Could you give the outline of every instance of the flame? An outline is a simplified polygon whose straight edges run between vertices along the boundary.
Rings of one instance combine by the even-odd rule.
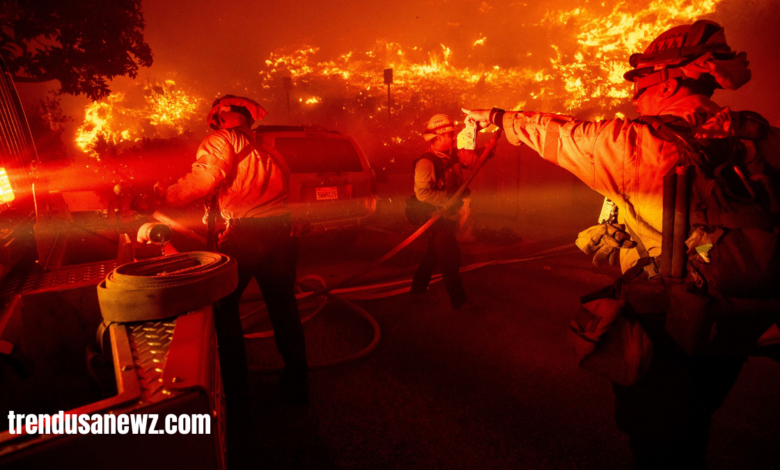
[[[368,119],[379,118],[378,111],[388,106],[381,70],[393,68],[393,112],[397,115],[453,101],[467,107],[486,107],[514,102],[533,109],[573,114],[588,109],[591,116],[613,116],[630,95],[631,84],[623,80],[630,54],[644,50],[654,37],[673,26],[688,23],[714,12],[721,0],[639,0],[632,2],[621,0],[605,0],[586,4],[570,10],[548,11],[537,25],[549,28],[554,39],[548,50],[518,51],[516,66],[490,64],[464,67],[465,54],[444,44],[427,51],[418,46],[409,47],[387,40],[379,40],[367,51],[349,51],[325,60],[317,46],[306,45],[296,50],[279,50],[271,54],[260,74],[265,89],[274,90],[281,76],[290,76],[297,87],[322,94],[335,95],[345,100],[343,108],[351,114],[359,114]],[[481,51],[488,47],[487,38],[481,34],[471,45]]]
[[[173,80],[167,80],[162,83],[147,83],[143,88],[143,100],[132,102],[125,93],[117,92],[113,93],[103,100],[95,101],[86,107],[84,119],[77,131],[75,141],[78,147],[90,156],[99,158],[98,144],[101,140],[110,145],[116,145],[126,142],[135,142],[144,137],[162,137],[182,134],[189,128],[195,118],[200,116],[200,107],[205,101],[201,98],[193,96],[178,88]]]
[[[125,101],[125,93],[117,92],[110,95],[102,101],[95,101],[86,107],[84,121],[78,129],[76,137],[76,144],[83,151],[92,156],[98,157],[95,147],[101,138],[107,143],[116,144],[124,140],[129,140],[134,138],[130,133],[130,129],[116,129],[117,121],[126,116],[135,117],[135,112],[120,105]]]
[[[499,47],[499,41],[481,34],[457,47],[452,44],[440,44],[427,48],[380,39],[366,49],[325,54],[316,44],[282,48],[271,53],[258,72],[263,92],[256,95],[271,110],[286,102],[288,91],[298,113],[311,113],[296,118],[305,121],[337,109],[352,122],[358,118],[368,130],[381,126],[393,126],[391,145],[417,141],[420,121],[433,113],[465,107],[470,109],[517,104],[512,108],[565,113],[590,118],[623,117],[631,85],[623,80],[630,54],[643,51],[654,37],[673,26],[690,22],[715,12],[722,0],[605,0],[581,3],[577,8],[550,10],[535,20],[533,26],[547,28],[551,43],[529,50],[512,50],[513,44],[503,45],[501,64],[488,62],[488,53]],[[187,131],[200,116],[205,100],[184,91],[170,81],[143,86],[142,98],[134,99],[131,92],[111,94],[107,99],[87,105],[83,124],[79,127],[75,142],[86,153],[96,156],[100,141],[113,145],[149,137],[180,134]],[[382,70],[393,69],[390,100]],[[283,89],[282,77],[291,77],[293,90]],[[479,9],[490,10],[490,4],[481,0]],[[328,113],[328,124],[335,122],[334,116]]]
[[[197,114],[199,106],[202,101],[200,98],[193,97],[176,88],[176,83],[172,80],[166,80],[162,85],[147,87],[147,92],[145,98],[148,111],[148,119],[153,126],[162,126],[166,125],[173,126],[180,133],[184,132],[184,125]]]
[[[564,26],[574,19],[578,30],[576,34],[577,50],[571,57],[564,56],[555,45],[556,54],[552,61],[552,68],[556,71],[555,75],[564,81],[566,91],[570,94],[564,103],[568,111],[584,108],[592,99],[604,99],[607,106],[617,106],[630,96],[630,83],[623,81],[623,73],[628,70],[627,58],[631,53],[643,51],[656,36],[674,26],[692,22],[703,16],[714,12],[720,0],[654,0],[646,7],[631,12],[632,3],[617,1],[610,11],[604,12],[607,8],[603,2],[601,7],[582,7],[553,16],[550,12],[543,21],[555,25]]]
[[[267,67],[260,71],[264,89],[270,89],[284,76],[290,76],[295,85],[307,84],[321,93],[345,95],[354,99],[353,106],[347,108],[352,112],[366,108],[373,94],[385,94],[382,69],[393,68],[393,94],[394,108],[404,109],[412,101],[418,104],[429,105],[441,99],[472,94],[475,86],[487,85],[493,89],[510,88],[528,81],[538,71],[524,68],[502,69],[498,66],[458,67],[452,63],[456,53],[444,43],[429,53],[418,47],[406,48],[397,43],[379,39],[371,50],[363,52],[350,51],[330,60],[317,61],[318,48],[309,46],[288,53],[274,52],[266,62]],[[376,102],[370,109],[377,110]]]

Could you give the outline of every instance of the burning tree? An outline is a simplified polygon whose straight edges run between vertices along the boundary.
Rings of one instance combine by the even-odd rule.
[[[173,80],[166,80],[162,82],[147,82],[142,88],[142,93],[113,93],[103,100],[93,102],[86,108],[84,120],[77,132],[76,143],[81,150],[94,157],[116,152],[121,143],[129,146],[143,139],[168,138],[179,136],[192,128],[195,121],[199,123],[203,113],[205,101],[179,88]]]
[[[109,0],[45,2],[30,0],[5,0],[0,3],[0,50],[17,82],[42,82],[59,79],[62,92],[75,95],[84,94],[94,100],[106,97],[110,92],[107,81],[117,76],[136,77],[139,66],[149,67],[153,61],[150,47],[144,41],[143,34],[144,22],[140,0]]]

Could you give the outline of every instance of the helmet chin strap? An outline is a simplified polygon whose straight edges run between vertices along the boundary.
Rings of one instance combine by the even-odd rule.
[[[662,83],[670,79],[677,78],[685,76],[685,74],[681,68],[676,68],[670,69],[666,68],[650,74],[634,78],[634,92],[632,96],[632,99],[636,100],[646,88]]]

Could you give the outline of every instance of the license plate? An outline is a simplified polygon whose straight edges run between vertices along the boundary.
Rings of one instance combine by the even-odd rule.
[[[316,200],[331,200],[338,199],[338,194],[337,187],[316,187]]]

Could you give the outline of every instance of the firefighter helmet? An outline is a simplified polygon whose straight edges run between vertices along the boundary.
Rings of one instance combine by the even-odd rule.
[[[634,68],[623,75],[625,79],[634,83],[634,99],[638,98],[642,90],[670,79],[683,77],[698,79],[705,74],[714,78],[716,88],[737,89],[749,81],[751,77],[745,52],[737,53],[728,46],[723,27],[713,21],[699,20],[692,24],[673,27],[656,38],[643,53],[637,53],[630,56],[629,63]]]
[[[423,136],[426,141],[432,140],[437,136],[451,132],[455,132],[454,124],[448,116],[444,114],[436,114],[428,122]]]
[[[257,120],[261,120],[268,113],[256,102],[247,98],[230,95],[225,95],[224,97],[218,98],[214,101],[207,117],[207,122],[212,129],[217,130],[221,128],[218,116],[220,112],[234,112],[245,115],[250,121],[250,125]]]

